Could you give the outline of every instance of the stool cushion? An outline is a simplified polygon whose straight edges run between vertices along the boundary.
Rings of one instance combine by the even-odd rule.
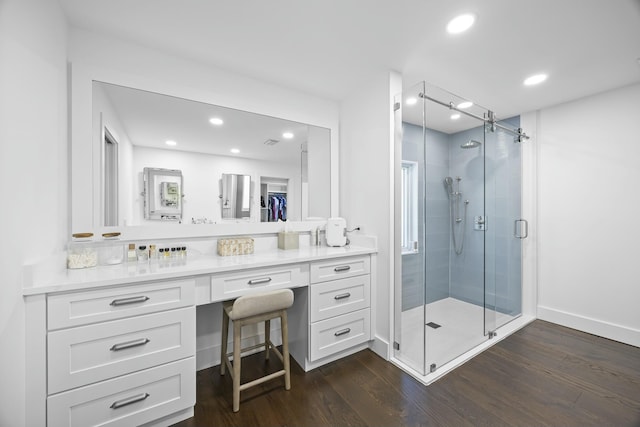
[[[230,319],[234,320],[267,313],[288,308],[293,304],[294,298],[293,291],[289,289],[283,289],[242,296],[235,300],[232,306],[226,309]]]

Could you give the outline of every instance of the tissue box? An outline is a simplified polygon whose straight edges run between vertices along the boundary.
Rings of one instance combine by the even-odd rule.
[[[278,232],[278,248],[283,250],[294,249],[299,249],[299,232]]]
[[[253,238],[247,237],[236,237],[238,238],[219,239],[217,243],[217,251],[218,255],[223,256],[254,254],[254,242]]]

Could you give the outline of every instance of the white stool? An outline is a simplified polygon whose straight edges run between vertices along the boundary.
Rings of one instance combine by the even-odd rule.
[[[285,389],[290,390],[290,369],[288,339],[287,308],[291,307],[294,299],[293,292],[289,289],[271,291],[252,294],[240,297],[234,301],[228,301],[223,304],[223,312],[221,362],[221,375],[225,375],[225,368],[228,368],[233,380],[233,412],[239,412],[240,391],[281,376],[285,376]],[[241,357],[242,352],[256,349],[265,346],[265,358],[269,360],[269,349],[273,350],[283,363],[284,369],[240,385],[241,371]],[[265,342],[247,348],[241,349],[241,328],[246,325],[265,322]],[[283,351],[281,354],[270,340],[270,319],[281,318],[282,344]],[[227,353],[229,319],[233,320],[233,353]],[[229,359],[229,355],[233,355],[233,365]]]

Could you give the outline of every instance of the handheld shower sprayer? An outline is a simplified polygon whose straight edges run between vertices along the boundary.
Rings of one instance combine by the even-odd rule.
[[[453,179],[450,177],[446,177],[444,180],[444,184],[447,191],[449,195],[453,195],[454,191],[453,190]]]

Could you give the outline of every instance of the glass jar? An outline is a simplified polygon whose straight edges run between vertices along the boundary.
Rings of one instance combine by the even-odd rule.
[[[98,258],[96,247],[93,241],[92,242],[93,233],[76,233],[72,235],[72,241],[69,242],[67,249],[67,269],[79,269],[93,267],[97,266]]]
[[[123,263],[124,254],[124,250],[120,240],[120,233],[118,232],[102,233],[103,242],[102,241],[98,251],[98,261],[100,265],[114,265]]]

